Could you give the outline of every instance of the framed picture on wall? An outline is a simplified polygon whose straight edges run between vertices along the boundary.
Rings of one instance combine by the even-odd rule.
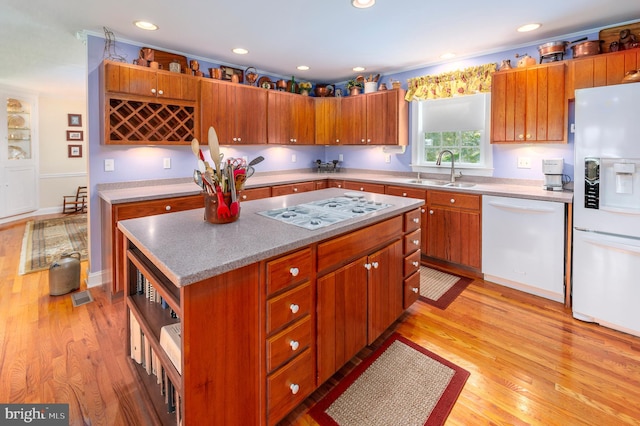
[[[71,158],[78,158],[82,157],[82,145],[70,145],[72,144],[68,145],[68,157]]]
[[[81,114],[68,114],[68,126],[71,127],[81,127],[82,125],[82,118]]]
[[[67,130],[66,133],[67,137],[67,141],[82,141],[83,139],[83,131],[71,131]]]

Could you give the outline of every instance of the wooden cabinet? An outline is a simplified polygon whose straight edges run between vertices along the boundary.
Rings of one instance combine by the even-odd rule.
[[[284,92],[268,91],[268,143],[279,144],[315,144],[315,109],[314,98],[307,96],[303,96]]]
[[[345,189],[357,191],[370,192],[384,194],[385,192],[385,186],[381,184],[370,183],[366,182],[344,181],[343,186]]]
[[[623,78],[628,71],[635,70],[640,67],[640,49],[633,49],[622,51],[608,53],[575,59],[567,61],[567,76],[566,95],[567,99],[575,99],[575,89],[596,87],[610,85],[620,84]]]
[[[289,195],[291,194],[312,191],[316,190],[316,182],[301,182],[299,183],[282,185],[274,186],[271,189],[272,196]]]
[[[426,204],[426,190],[422,189],[407,187],[388,185],[387,184],[385,192],[386,194],[390,195],[413,198],[425,200]],[[425,245],[427,240],[426,235],[426,226],[421,226],[421,238],[422,244],[420,248],[424,254],[427,250]],[[427,211],[425,207],[421,207],[419,221],[422,225],[427,223]]]
[[[321,145],[337,145],[341,143],[338,137],[337,125],[340,112],[340,100],[335,98],[320,97],[315,99],[315,143]]]
[[[478,270],[481,268],[481,195],[429,190],[427,194],[426,253],[428,257]]]
[[[174,73],[167,71],[157,70],[141,66],[105,61],[104,66],[104,87],[107,92],[116,92],[149,97],[196,101],[197,97],[197,87],[198,79],[184,74]]]
[[[130,219],[187,210],[204,207],[203,195],[186,196],[140,202],[134,202],[118,204],[111,204],[101,199],[101,220],[103,280],[105,287],[109,289],[112,297],[123,291],[125,282],[123,261],[124,257],[123,248],[124,237],[122,233],[117,227],[117,223],[122,220]]]
[[[404,145],[408,145],[408,105],[404,98],[405,90],[387,90],[363,95],[351,96],[340,99],[338,122],[338,139],[340,144]]]
[[[271,187],[262,187],[256,188],[245,189],[241,191],[240,196],[240,201],[247,201],[254,200],[271,197]]]
[[[566,66],[564,62],[559,62],[496,72],[492,75],[492,84],[491,121],[492,125],[491,134],[492,143],[567,143],[567,111],[568,105],[565,99],[565,70]]]
[[[199,137],[199,108],[196,102],[198,79],[184,75],[132,65],[104,61],[100,68],[102,109],[103,144],[153,145],[188,144],[194,138]]]
[[[202,79],[200,87],[200,102],[202,114],[202,135],[206,134],[210,126],[215,127],[220,144],[263,144],[267,142],[267,91],[260,88],[209,79]]]

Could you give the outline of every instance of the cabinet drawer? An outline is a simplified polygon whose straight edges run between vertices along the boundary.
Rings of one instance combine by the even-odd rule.
[[[315,370],[313,357],[310,349],[306,349],[303,353],[288,364],[276,372],[267,379],[267,396],[268,424],[274,424],[281,419],[315,390]]]
[[[301,183],[291,184],[285,185],[273,186],[271,192],[273,196],[287,195],[292,194],[313,191],[317,188],[315,182],[303,182]]]
[[[312,298],[311,286],[309,282],[308,282],[276,297],[267,301],[267,333],[274,331],[297,319],[301,318],[311,312]]]
[[[204,200],[201,194],[190,196],[169,198],[156,200],[115,205],[115,221],[149,216],[199,208],[204,208]]]
[[[346,189],[367,192],[377,193],[384,194],[385,192],[385,186],[380,184],[358,182],[344,181],[344,188]]]
[[[403,275],[406,277],[419,270],[420,266],[421,251],[415,251],[404,258],[404,262]]]
[[[357,231],[329,240],[318,245],[318,272],[330,267],[348,263],[349,260],[362,255],[374,248],[401,236],[402,232],[403,220],[402,216],[398,216],[393,218]]]
[[[404,238],[404,254],[408,254],[420,249],[421,245],[421,230],[419,229],[407,234]]]
[[[309,280],[312,272],[312,266],[311,249],[307,248],[281,257],[277,259],[267,262],[266,268],[267,286],[267,293],[270,295],[282,289],[294,284],[305,280]]]
[[[404,232],[410,232],[420,228],[421,226],[421,208],[420,208],[413,211],[405,213],[404,218]]]
[[[422,200],[426,199],[426,191],[423,189],[410,188],[406,187],[394,186],[387,186],[386,194],[390,195],[399,196],[411,198],[422,199]]]
[[[330,179],[328,181],[328,187],[331,188],[344,188],[344,181],[340,180]]]
[[[428,203],[435,205],[453,207],[463,209],[480,210],[481,200],[480,195],[466,194],[450,192],[432,191],[428,191]]]
[[[267,198],[271,197],[271,187],[263,187],[261,188],[256,188],[246,189],[242,191],[240,197],[240,201],[247,201],[259,199]]]
[[[299,321],[277,334],[271,337],[267,341],[266,353],[267,359],[267,371],[269,373],[287,361],[303,351],[311,345],[312,331],[310,315],[308,315]]]
[[[420,274],[421,273],[417,272],[412,275],[404,280],[404,289],[403,308],[406,309],[418,299],[420,295]]]

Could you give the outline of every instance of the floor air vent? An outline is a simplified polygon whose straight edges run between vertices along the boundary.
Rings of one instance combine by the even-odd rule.
[[[89,290],[73,293],[71,295],[73,306],[76,307],[89,303],[93,301],[93,299]]]

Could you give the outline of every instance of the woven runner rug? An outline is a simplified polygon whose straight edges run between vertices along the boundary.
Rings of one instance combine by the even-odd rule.
[[[322,426],[332,425],[347,426],[402,426],[443,425],[449,414],[470,374],[465,370],[396,333],[388,338],[385,343],[347,375],[344,379],[310,410],[309,414]]]
[[[53,260],[58,260],[63,253],[80,252],[82,261],[88,258],[87,239],[87,214],[77,215],[48,219],[29,221],[26,226],[22,244],[19,273],[21,275],[48,269]]]
[[[445,309],[468,285],[472,279],[443,272],[423,266],[421,266],[420,275],[421,273],[420,290],[420,300],[437,307],[441,309]]]

